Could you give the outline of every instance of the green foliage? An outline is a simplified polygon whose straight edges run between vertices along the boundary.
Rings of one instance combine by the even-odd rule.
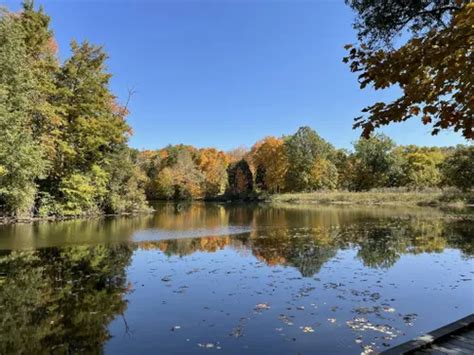
[[[445,184],[449,186],[454,186],[464,191],[472,190],[474,187],[474,146],[459,146],[454,153],[447,158],[442,165],[442,172],[443,170]]]
[[[138,164],[138,153],[125,146],[110,155],[106,158],[105,168],[108,177],[105,196],[103,204],[103,208],[106,212],[113,213],[134,212],[146,209],[147,207],[145,192],[146,177],[145,173],[141,170]]]
[[[34,77],[30,71],[27,49],[23,40],[23,32],[21,27],[14,17],[8,13],[2,13],[0,19],[0,69],[0,119],[0,204],[5,204],[8,211],[18,216],[28,215],[32,211],[36,192],[35,179],[41,176],[45,167],[42,157],[42,151],[35,143],[29,117],[29,113],[34,104]]]
[[[101,190],[96,190],[96,184],[102,187],[105,185],[106,177],[100,173],[96,176],[83,175],[79,173],[74,173],[62,179],[59,189],[62,194],[64,201],[62,205],[62,214],[67,215],[80,215],[84,213],[96,213],[98,210],[98,201],[102,196],[99,191]]]
[[[92,46],[86,42],[80,45],[72,41],[71,47],[72,55],[65,63],[61,69],[58,82],[60,94],[59,100],[64,108],[64,115],[68,125],[63,131],[61,150],[60,154],[64,157],[61,162],[70,169],[87,169],[97,162],[103,160],[106,155],[114,152],[117,148],[126,143],[129,128],[124,119],[125,110],[117,106],[108,86],[111,75],[105,71],[105,61],[107,57],[101,47]]]
[[[0,270],[5,277],[1,277],[0,307],[2,311],[2,321],[0,325],[0,352],[26,354],[51,352],[68,353],[100,353],[106,340],[111,337],[107,326],[118,315],[123,314],[127,305],[123,296],[127,288],[125,270],[130,261],[132,250],[128,245],[105,246],[101,245],[92,247],[79,246],[61,249],[51,248],[33,251],[13,251],[0,257]]]
[[[354,166],[354,162],[350,153],[350,152],[344,149],[337,149],[333,156],[333,162],[337,170],[338,175],[337,184],[337,188],[343,190],[349,190],[352,186],[352,179],[354,174],[353,170]]]
[[[290,185],[293,191],[307,191],[311,189],[311,172],[317,159],[325,159],[334,153],[334,147],[319,136],[315,131],[308,127],[301,127],[295,134],[287,138],[285,143],[287,156],[289,163],[289,167],[287,175],[287,189]]]
[[[395,144],[391,139],[386,136],[380,134],[367,139],[363,138],[357,141],[354,145],[355,152],[353,157],[354,161],[354,174],[352,187],[356,190],[368,190],[373,188],[384,187],[397,186],[398,184],[401,163],[393,153],[393,149],[395,148]]]
[[[168,200],[172,199],[175,195],[175,190],[174,177],[172,169],[168,167],[166,167],[159,172],[156,178],[155,187],[155,193],[154,193],[156,197]]]
[[[94,46],[86,42],[80,44],[72,42],[71,47],[72,55],[61,65],[57,57],[57,50],[52,31],[49,27],[50,18],[41,9],[35,10],[32,1],[26,1],[21,12],[16,15],[3,10],[0,19],[0,122],[0,205],[6,206],[5,210],[15,216],[29,216],[34,213],[42,216],[57,215],[80,215],[104,212],[126,212],[141,209],[145,206],[143,174],[132,159],[126,143],[131,130],[125,120],[127,109],[117,104],[116,99],[109,89],[111,74],[106,71],[105,63],[107,56],[101,47]]]

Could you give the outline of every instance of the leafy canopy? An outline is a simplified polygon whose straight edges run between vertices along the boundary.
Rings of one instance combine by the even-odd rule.
[[[432,124],[432,134],[436,136],[443,128],[461,132],[464,137],[470,140],[474,139],[473,123],[474,111],[474,50],[474,4],[464,0],[429,0],[417,1],[353,0],[346,2],[359,14],[354,27],[358,30],[359,46],[347,45],[348,55],[343,61],[350,64],[350,70],[358,75],[361,90],[370,84],[377,90],[397,86],[402,90],[402,95],[391,103],[377,102],[363,109],[364,115],[355,118],[354,128],[362,128],[362,136],[367,137],[377,128],[395,122],[402,122],[414,117],[420,118],[424,124]],[[409,40],[398,48],[394,48],[393,39],[396,34],[406,34],[411,33]]]

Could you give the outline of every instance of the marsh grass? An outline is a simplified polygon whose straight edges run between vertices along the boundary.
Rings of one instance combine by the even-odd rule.
[[[276,194],[268,197],[268,202],[274,204],[332,204],[349,205],[353,204],[358,205],[391,205],[396,206],[405,205],[450,207],[455,208],[463,208],[473,203],[474,197],[472,192],[464,192],[454,189],[437,189],[409,190],[405,188],[385,188],[361,192],[343,191],[321,191],[315,192],[293,193]]]

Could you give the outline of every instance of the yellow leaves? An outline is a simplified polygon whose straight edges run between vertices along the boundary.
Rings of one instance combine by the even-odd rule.
[[[285,149],[283,139],[270,136],[258,142],[252,147],[251,154],[251,159],[254,166],[262,166],[265,170],[265,184],[270,192],[275,192],[284,188],[286,173],[288,169],[288,158]]]
[[[205,179],[205,189],[206,194],[213,196],[218,194],[223,191],[226,181],[226,170],[228,163],[228,159],[225,153],[212,148],[204,148],[199,150],[199,155],[197,163],[200,169],[204,173]]]
[[[332,189],[336,188],[337,184],[338,177],[337,168],[331,162],[326,159],[317,159],[314,164],[310,172],[311,182],[311,187],[314,189]]]
[[[4,176],[8,173],[8,169],[5,167],[1,165],[0,166],[0,179],[3,175]]]

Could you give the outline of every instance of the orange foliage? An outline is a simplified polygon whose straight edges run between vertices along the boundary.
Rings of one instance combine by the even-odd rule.
[[[199,157],[197,163],[200,169],[205,174],[205,194],[213,196],[219,194],[225,186],[227,176],[226,174],[226,170],[228,163],[228,159],[225,153],[212,148],[204,148],[199,150]]]
[[[252,163],[253,163],[254,167],[263,166],[265,170],[265,184],[270,192],[278,192],[284,189],[286,173],[288,169],[288,159],[286,153],[283,139],[270,136],[258,142],[253,146],[250,154]]]

